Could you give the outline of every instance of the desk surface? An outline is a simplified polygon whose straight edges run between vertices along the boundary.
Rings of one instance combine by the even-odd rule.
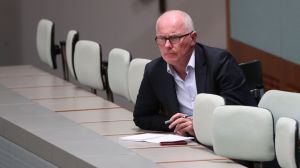
[[[33,100],[44,99],[65,98],[69,98],[84,97],[95,97],[96,95],[92,93],[82,89],[74,85],[67,85],[65,86],[60,86],[52,87],[54,86],[47,87],[43,87],[25,88],[21,88],[11,89],[14,91],[28,98]]]
[[[27,76],[37,76],[44,75],[48,75],[50,74],[44,71],[34,67],[30,65],[17,65],[15,66],[0,66],[0,77],[10,77]]]
[[[136,149],[153,148],[163,148],[163,147],[156,143],[139,142],[128,141],[122,140],[120,138],[128,135],[106,135],[105,137],[127,148],[132,149]],[[185,146],[199,146],[199,144],[193,141],[191,141]],[[170,146],[163,146],[166,147],[172,147]],[[133,134],[128,134],[131,135]]]
[[[129,111],[123,108],[118,107],[116,108],[106,109],[88,110],[76,111],[62,112],[58,113],[78,123],[94,123],[99,122],[118,121],[132,121],[133,119],[133,117],[132,112]]]
[[[34,102],[36,102],[54,111],[59,112],[72,111],[89,110],[93,110],[105,108],[114,108],[119,107],[119,106],[113,103],[102,98],[97,96],[92,96],[94,97],[80,97],[64,98],[52,99],[48,99],[34,100]]]
[[[244,168],[246,167],[237,164],[232,161],[228,160],[211,160],[207,161],[202,161],[184,162],[176,162],[164,163],[160,163],[158,164],[166,168]]]
[[[64,81],[64,80],[54,76],[50,76],[50,74],[46,75],[36,76],[13,76],[1,77],[0,79],[0,83],[7,87],[8,88],[25,88],[42,87],[57,86],[61,86],[72,85],[71,83]]]
[[[0,135],[50,162],[60,167],[81,167],[102,167],[117,168],[121,165],[128,167],[140,168],[142,162],[144,167],[152,168],[153,167],[161,167],[152,161],[138,155],[134,152],[100,135],[89,129],[87,129],[59,114],[35,103],[29,104],[5,104],[0,105]]]
[[[242,166],[226,158],[216,155],[211,151],[204,147],[194,142],[184,146],[161,146],[151,143],[122,141],[118,138],[124,136],[147,132],[136,127],[132,120],[132,112],[124,109],[117,105],[77,87],[73,84],[65,81],[48,73],[31,66],[25,65],[13,66],[0,67],[0,92],[6,94],[0,94],[0,135],[4,136],[27,149],[29,149],[38,155],[62,167],[127,167],[143,167],[190,168],[199,167],[214,168],[212,167],[233,168],[241,168]],[[114,157],[113,161],[109,158]]]

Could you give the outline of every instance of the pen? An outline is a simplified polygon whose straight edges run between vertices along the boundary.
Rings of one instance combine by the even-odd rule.
[[[171,120],[167,120],[163,123],[168,124],[172,123],[171,122]],[[187,118],[193,115],[185,115],[180,118]]]

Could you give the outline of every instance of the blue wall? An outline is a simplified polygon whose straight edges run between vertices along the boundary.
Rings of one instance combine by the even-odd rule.
[[[230,4],[231,36],[234,39],[282,58],[295,63],[300,64],[300,0],[252,0],[248,1],[244,0],[231,0]]]

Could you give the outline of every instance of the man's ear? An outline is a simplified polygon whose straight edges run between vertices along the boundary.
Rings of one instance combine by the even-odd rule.
[[[191,36],[193,42],[192,44],[194,47],[195,43],[196,45],[197,39],[198,36],[196,31],[193,31],[190,36]]]
[[[198,36],[196,31],[193,31],[191,35],[192,38],[195,42],[197,40],[197,36]]]

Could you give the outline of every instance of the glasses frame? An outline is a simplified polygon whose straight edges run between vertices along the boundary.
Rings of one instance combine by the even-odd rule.
[[[165,45],[167,41],[168,40],[170,44],[173,44],[171,45],[179,43],[183,37],[187,36],[193,33],[195,31],[191,31],[191,32],[181,35],[177,35],[166,37],[162,37],[164,36],[160,37],[156,36],[155,39],[156,43],[159,45]],[[164,40],[164,42],[161,41],[161,42],[162,43],[158,42],[158,40]],[[176,42],[173,41],[175,40]]]

